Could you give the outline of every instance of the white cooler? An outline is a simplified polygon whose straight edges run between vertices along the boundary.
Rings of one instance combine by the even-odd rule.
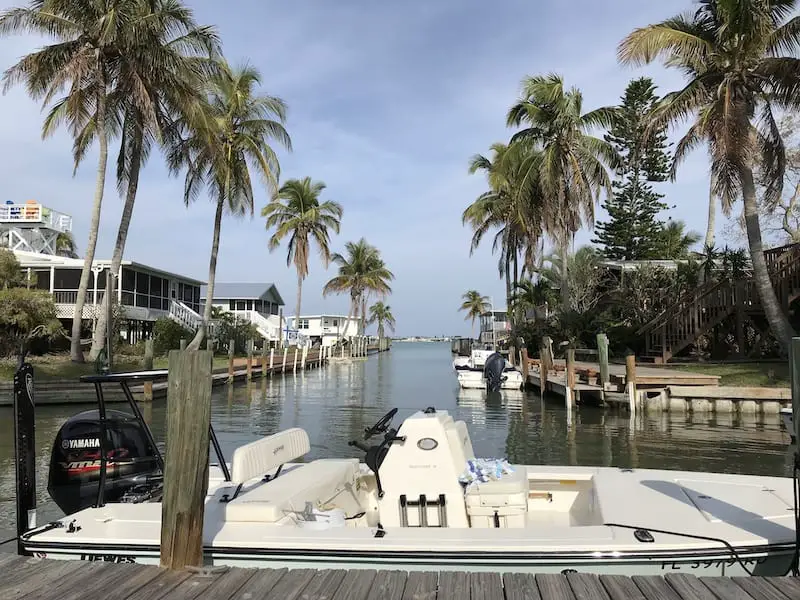
[[[465,495],[467,513],[469,517],[472,528],[524,528],[526,524],[528,485],[526,469],[519,469],[512,473],[504,475],[498,480],[475,484],[469,487]]]

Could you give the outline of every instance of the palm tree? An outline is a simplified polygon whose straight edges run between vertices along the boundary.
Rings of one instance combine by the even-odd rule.
[[[794,332],[773,289],[763,252],[753,168],[758,167],[763,180],[766,204],[779,200],[785,171],[785,150],[772,109],[796,110],[800,104],[797,93],[800,62],[794,55],[800,43],[800,20],[793,16],[796,0],[701,0],[699,9],[635,30],[621,42],[617,53],[623,64],[642,65],[661,57],[666,66],[679,69],[689,79],[685,87],[666,96],[653,119],[663,124],[695,118],[689,130],[676,147],[675,166],[694,148],[707,143],[711,158],[711,180],[715,197],[719,199],[723,210],[728,215],[734,203],[741,197],[755,283],[766,317],[775,336],[787,351]]]
[[[381,301],[378,301],[370,307],[369,311],[370,315],[369,320],[369,324],[377,323],[377,331],[379,340],[383,340],[385,332],[383,327],[387,326],[393,332],[396,324],[394,316],[392,314],[390,306]]]
[[[254,169],[261,175],[270,193],[276,189],[279,176],[279,160],[269,143],[272,138],[285,147],[291,150],[291,141],[284,127],[286,107],[283,101],[275,97],[257,94],[256,88],[260,81],[260,73],[248,64],[234,69],[222,60],[215,71],[209,76],[204,92],[207,96],[201,110],[193,112],[175,124],[173,141],[168,156],[168,163],[173,174],[187,168],[184,198],[187,205],[195,199],[202,188],[206,187],[216,207],[207,286],[207,301],[204,308],[203,321],[187,349],[198,350],[205,335],[210,319],[223,211],[238,216],[253,215],[253,189],[250,171]]]
[[[139,2],[80,0],[32,0],[26,8],[11,8],[0,14],[0,35],[15,33],[36,34],[55,40],[52,44],[25,56],[4,72],[4,91],[23,81],[30,96],[47,106],[67,88],[67,96],[59,102],[64,107],[56,124],[65,121],[71,134],[76,141],[90,118],[95,120],[99,150],[96,183],[88,237],[72,326],[71,357],[73,361],[83,362],[80,340],[83,308],[93,262],[100,221],[108,154],[107,97],[110,86],[119,79],[119,60],[135,42],[133,23],[139,14]],[[42,137],[50,135],[56,128],[46,124]],[[83,154],[75,150],[74,155],[76,171]]]
[[[77,251],[77,246],[71,232],[60,232],[56,238],[55,247],[56,255],[59,256],[76,259],[79,258]]]
[[[521,313],[526,316],[528,312],[544,306],[549,307],[553,302],[554,298],[557,294],[546,279],[540,277],[536,282],[530,279],[522,280],[516,285],[511,298],[510,306],[512,311]]]
[[[117,187],[125,199],[109,273],[118,274],[123,255],[137,192],[140,170],[150,154],[152,143],[163,141],[162,132],[168,129],[173,118],[196,108],[197,89],[202,87],[203,78],[214,64],[210,61],[219,51],[219,44],[214,28],[197,26],[190,11],[175,0],[156,0],[139,3],[142,13],[135,23],[137,30],[137,45],[120,58],[120,76],[109,98],[108,114],[121,129],[121,141],[117,165]],[[96,325],[89,359],[95,360],[104,346],[109,297],[105,294]],[[83,148],[96,132],[91,121],[80,139]]]
[[[490,304],[488,296],[483,296],[476,290],[469,290],[463,294],[462,298],[463,302],[458,310],[466,312],[465,320],[471,320],[472,326],[474,327],[476,319],[486,312],[490,309]],[[481,336],[477,335],[476,340]]]
[[[473,232],[470,254],[478,247],[486,233],[497,228],[493,242],[492,251],[500,250],[499,269],[501,277],[506,280],[506,296],[509,303],[514,286],[519,282],[520,272],[518,262],[520,255],[523,259],[522,273],[533,270],[539,241],[542,234],[542,202],[538,186],[523,184],[523,169],[533,150],[524,144],[510,145],[492,144],[492,159],[477,154],[471,158],[469,170],[471,174],[480,170],[486,173],[490,190],[480,195],[462,214],[462,223],[471,225]]]
[[[659,233],[656,246],[659,258],[675,260],[686,259],[689,255],[691,248],[699,242],[701,238],[699,234],[693,231],[687,232],[685,223],[680,220],[674,220],[670,219]]]
[[[394,275],[386,266],[377,248],[371,245],[363,237],[357,242],[347,242],[345,246],[346,256],[338,253],[334,254],[330,260],[338,265],[338,274],[326,283],[322,294],[326,296],[331,293],[350,293],[350,305],[347,322],[340,336],[345,337],[352,317],[358,318],[360,306],[366,294],[373,293],[384,297],[392,292],[389,282],[394,279]]]
[[[268,230],[276,228],[269,241],[270,252],[278,248],[282,240],[288,237],[287,266],[294,262],[297,273],[298,284],[295,318],[295,329],[299,329],[299,320],[301,312],[302,284],[308,273],[308,265],[311,239],[315,241],[326,268],[331,260],[329,231],[339,232],[341,219],[343,211],[341,205],[332,201],[319,202],[319,196],[326,187],[323,182],[313,182],[309,176],[301,180],[295,179],[288,180],[277,192],[270,203],[262,209],[261,215],[267,217],[266,226]]]
[[[528,125],[512,137],[511,143],[529,144],[541,151],[532,155],[526,170],[533,173],[525,179],[530,183],[539,186],[546,206],[542,213],[548,218],[545,228],[558,245],[562,255],[568,255],[571,239],[584,223],[594,224],[594,207],[602,190],[612,194],[611,181],[607,168],[616,169],[620,160],[610,143],[587,133],[594,128],[611,126],[616,108],[600,108],[583,114],[583,96],[576,87],[565,91],[562,76],[551,75],[529,77],[524,80],[522,98],[508,111],[507,126]],[[567,270],[567,262],[563,262],[561,291],[563,308],[567,309],[570,304]]]

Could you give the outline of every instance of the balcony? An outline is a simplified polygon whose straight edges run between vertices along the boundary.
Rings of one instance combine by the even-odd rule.
[[[72,228],[72,218],[68,215],[53,210],[34,202],[12,203],[0,204],[0,223],[36,226],[40,226],[64,233],[70,232]]]

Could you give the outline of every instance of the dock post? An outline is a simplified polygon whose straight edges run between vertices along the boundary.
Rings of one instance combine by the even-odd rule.
[[[201,567],[203,563],[203,529],[204,507],[208,486],[212,373],[212,357],[208,351],[174,351],[169,352],[169,370],[167,400],[166,446],[164,476],[164,489],[162,505],[160,566],[177,570],[188,566]]]
[[[296,345],[294,350],[293,365],[293,373],[296,373],[297,367],[298,348]]]
[[[234,361],[235,343],[235,339],[230,339],[228,347],[228,356],[229,360],[228,369],[228,381],[229,383],[233,382],[234,376]]]
[[[601,388],[601,397],[604,403],[606,399],[606,388],[609,381],[609,355],[608,338],[605,333],[600,333],[596,336],[598,352],[600,386]]]
[[[523,346],[520,351],[521,357],[521,362],[524,385],[526,388],[528,384],[529,370],[529,360],[528,355],[527,346]]]
[[[263,339],[262,343],[261,354],[261,374],[262,378],[266,377],[267,370],[266,357],[266,347],[267,341]]]
[[[566,351],[566,361],[565,400],[569,408],[576,404],[575,393],[575,348],[568,348]]]
[[[185,338],[181,338],[179,344],[179,349],[183,351],[184,350],[185,350],[187,345],[187,341]]]
[[[284,346],[283,356],[282,369],[282,373],[285,372],[287,359],[288,350],[288,346]]]
[[[273,368],[274,362],[274,348],[270,348],[269,361],[269,373],[271,377],[272,375]]]
[[[308,353],[308,347],[304,346],[302,351],[301,358],[301,367],[304,371],[306,368],[307,359]]]
[[[252,372],[253,350],[254,342],[251,338],[247,343],[247,350],[246,373],[246,377],[247,381],[252,381]]]
[[[626,352],[626,390],[629,402],[629,408],[632,415],[636,410],[636,361],[635,354],[631,351]]]
[[[147,371],[153,369],[154,351],[152,338],[145,340],[145,350],[143,362],[143,370]],[[153,384],[152,380],[144,381],[143,388],[143,400],[146,402],[153,402]]]
[[[540,351],[540,389],[542,397],[544,397],[547,387],[549,372],[552,366],[549,347],[550,338],[544,335],[542,345]]]

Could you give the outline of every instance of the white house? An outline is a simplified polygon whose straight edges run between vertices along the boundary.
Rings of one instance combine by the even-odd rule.
[[[274,283],[216,283],[214,287],[214,297],[212,301],[212,306],[227,312],[234,313],[237,317],[251,322],[257,329],[260,335],[270,341],[280,341],[282,325],[281,321],[284,302]],[[207,298],[207,286],[203,285],[200,291],[201,304],[205,305]]]
[[[299,328],[295,330],[295,317],[287,317],[287,325],[288,331],[284,331],[290,341],[293,334],[297,333],[308,338],[312,345],[330,346],[336,343],[339,338],[360,335],[360,319],[353,317],[348,320],[347,315],[301,315],[299,321]]]

